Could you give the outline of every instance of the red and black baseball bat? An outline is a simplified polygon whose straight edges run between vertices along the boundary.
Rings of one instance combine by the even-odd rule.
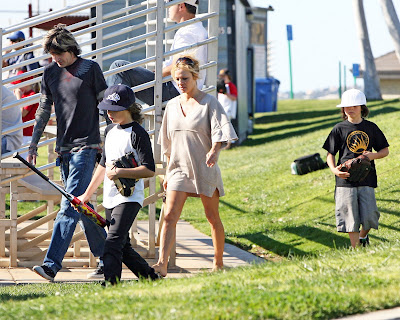
[[[67,192],[60,186],[52,181],[40,171],[35,167],[20,156],[18,152],[13,154],[13,158],[16,158],[37,174],[51,185],[61,193],[79,212],[87,216],[91,220],[98,225],[103,228],[108,225],[109,225],[109,221],[104,218],[89,206],[83,202],[73,195]]]

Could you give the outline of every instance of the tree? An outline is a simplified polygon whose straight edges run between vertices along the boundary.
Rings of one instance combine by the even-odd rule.
[[[363,3],[363,0],[353,0],[353,4],[354,10],[356,27],[361,47],[362,63],[361,63],[363,71],[364,87],[364,92],[368,100],[382,100],[378,75],[377,75],[375,63],[370,44]]]
[[[389,32],[391,36],[394,43],[396,55],[400,63],[400,23],[393,4],[392,0],[380,0],[380,4],[382,9],[383,15],[389,30]]]

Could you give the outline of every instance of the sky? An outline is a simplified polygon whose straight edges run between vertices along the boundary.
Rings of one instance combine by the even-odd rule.
[[[354,82],[350,69],[353,63],[361,63],[360,46],[357,36],[354,20],[353,0],[251,0],[252,4],[270,5],[274,8],[274,12],[268,12],[268,37],[271,42],[271,74],[281,82],[279,91],[290,91],[288,44],[285,25],[292,24],[293,38],[291,42],[293,92],[306,91],[336,86],[337,88],[339,81],[339,60],[342,64],[342,77],[344,73],[343,66],[346,66],[346,81],[347,87],[351,87]],[[365,0],[364,5],[371,45],[374,58],[394,50],[394,45],[387,29],[378,0]],[[7,7],[2,6],[0,10],[0,27],[6,27],[22,21],[27,15],[27,9],[28,3],[32,2],[34,14],[37,10],[39,0],[13,0],[8,2]],[[83,0],[40,0],[40,11],[47,12],[50,7],[56,10],[66,5],[82,4]],[[398,14],[400,16],[400,1],[393,0]],[[357,85],[362,85],[362,79],[357,79]]]
[[[342,64],[342,78],[344,83],[343,66],[346,65],[346,78],[347,88],[354,86],[354,78],[349,70],[354,63],[361,63],[361,52],[354,19],[353,0],[348,0],[251,0],[257,2],[267,3],[274,8],[274,12],[268,12],[268,37],[272,44],[271,52],[272,56],[271,68],[273,76],[280,81],[280,91],[290,91],[289,57],[286,25],[292,25],[293,37],[291,43],[293,91],[305,91],[325,88],[339,85],[339,60]],[[375,58],[394,50],[394,45],[383,17],[382,11],[378,0],[364,0],[365,13],[372,51]],[[400,15],[400,1],[393,0],[398,15]],[[362,79],[357,79],[357,85],[363,85]]]

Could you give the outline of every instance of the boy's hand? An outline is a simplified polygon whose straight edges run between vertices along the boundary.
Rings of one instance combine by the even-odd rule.
[[[106,163],[106,175],[110,180],[114,180],[118,179],[117,172],[117,168],[112,164],[110,164]]]
[[[342,179],[348,179],[346,178],[350,177],[350,173],[342,171],[340,171],[340,166],[339,166],[335,167],[335,168],[331,170],[336,176]]]

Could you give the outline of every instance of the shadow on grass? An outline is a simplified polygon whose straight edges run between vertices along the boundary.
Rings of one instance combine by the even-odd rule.
[[[229,203],[225,201],[220,199],[219,201],[224,205],[225,205],[230,208],[234,210],[242,213],[246,213],[246,211],[240,208]]]
[[[323,120],[319,122],[296,123],[293,125],[287,125],[296,128],[300,128],[297,130],[262,138],[257,138],[256,136],[264,133],[272,129],[259,129],[255,128],[253,132],[253,136],[251,136],[241,145],[246,146],[255,146],[265,144],[265,143],[277,141],[292,137],[300,136],[306,134],[319,130],[331,128],[340,121],[340,117],[329,120]],[[256,123],[270,123],[284,121],[293,121],[332,115],[337,113],[337,110],[328,110],[324,111],[308,111],[283,114],[279,114],[271,116],[266,116],[256,119]],[[388,106],[378,110],[372,109],[371,115],[373,116],[396,112],[400,111],[400,109]],[[316,123],[317,125],[310,127],[311,123]],[[383,104],[391,103],[392,102],[382,102],[382,106]],[[306,126],[308,128],[301,128]]]
[[[304,226],[292,227],[286,227],[281,230],[298,236],[300,239],[291,242],[290,244],[277,241],[267,236],[261,232],[251,234],[239,235],[238,238],[244,238],[261,247],[278,255],[287,257],[292,255],[299,256],[308,256],[313,254],[313,252],[307,252],[297,248],[297,246],[303,243],[301,239],[304,239],[315,242],[330,248],[342,248],[350,246],[347,234],[336,234],[322,230],[318,228],[302,225]],[[244,249],[248,251],[252,248],[250,246],[242,247]],[[228,240],[226,241],[237,246],[238,244]]]
[[[23,294],[14,294],[2,293],[0,297],[0,302],[15,301],[24,301],[39,298],[46,297],[49,295],[37,293]]]
[[[313,119],[321,117],[326,117],[336,115],[340,120],[341,116],[341,112],[339,108],[334,107],[326,110],[312,111],[300,111],[284,113],[274,113],[268,114],[255,119],[255,124],[261,124],[272,123],[285,121],[300,120],[309,119]],[[395,107],[390,107],[390,106],[377,110],[375,108],[400,102],[398,98],[393,100],[389,100],[374,102],[372,106],[369,107],[372,116],[393,112],[398,112],[400,109]]]
[[[323,124],[294,131],[287,132],[282,134],[278,134],[263,138],[256,138],[250,137],[241,145],[246,146],[254,146],[261,145],[267,143],[285,139],[287,138],[299,136],[319,130],[323,129],[332,128],[339,121],[335,120],[331,120]],[[263,133],[261,129],[258,133],[259,134]],[[258,131],[254,131],[252,132],[256,132]]]
[[[379,227],[384,228],[385,228],[398,232],[400,232],[400,228],[397,228],[391,225],[388,225],[383,223],[379,223]]]
[[[300,237],[323,245],[330,248],[340,248],[348,246],[348,241],[347,237],[322,230],[322,229],[304,225],[303,226],[291,227],[287,227],[283,229],[285,231],[289,233],[294,234]]]
[[[258,124],[263,124],[279,122],[285,121],[300,120],[311,119],[336,115],[340,118],[340,110],[336,109],[328,109],[330,110],[314,111],[309,111],[291,112],[287,113],[271,114],[256,118],[255,123]]]
[[[322,121],[314,122],[316,121],[303,122],[299,123],[299,122],[292,123],[279,126],[272,127],[266,128],[257,128],[253,129],[252,137],[259,135],[264,134],[269,132],[273,132],[277,131],[286,130],[303,127],[307,127],[312,125],[319,124],[327,122],[331,123],[332,122],[338,122],[339,120],[335,117],[336,118],[331,118],[320,120]]]
[[[277,241],[267,236],[261,232],[247,234],[236,236],[239,238],[243,238],[248,240],[260,247],[261,247],[278,255],[286,257],[292,255],[300,256],[304,256],[309,255],[309,253],[299,249],[294,245],[292,245]],[[244,246],[240,244],[230,241],[227,238],[227,242],[240,247],[245,250],[250,251],[251,247],[249,246]]]

